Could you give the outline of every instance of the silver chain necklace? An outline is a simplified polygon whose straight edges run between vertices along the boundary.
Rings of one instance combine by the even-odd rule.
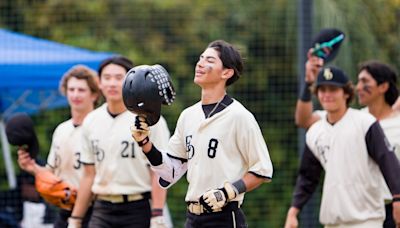
[[[217,109],[217,108],[222,101],[224,100],[225,96],[221,99],[221,100],[217,102],[217,103],[207,116],[208,119]]]

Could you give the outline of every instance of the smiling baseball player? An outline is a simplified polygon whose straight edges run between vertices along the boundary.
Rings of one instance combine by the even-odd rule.
[[[384,208],[381,179],[383,174],[389,187],[394,200],[393,207],[393,214],[398,226],[400,219],[400,183],[397,176],[400,171],[400,165],[390,145],[387,140],[379,123],[371,114],[350,108],[349,104],[354,96],[354,87],[343,71],[335,67],[325,67],[318,74],[316,81],[315,93],[324,110],[320,114],[319,120],[313,123],[306,134],[306,143],[303,154],[291,207],[288,211],[285,228],[294,228],[298,227],[297,215],[316,189],[322,172],[325,171],[320,213],[320,222],[328,228],[382,227],[385,213]]]
[[[267,147],[260,129],[253,115],[240,103],[226,94],[226,88],[237,80],[242,72],[243,64],[239,52],[230,44],[221,40],[210,43],[200,57],[196,65],[194,82],[202,88],[201,101],[186,109],[182,112],[178,120],[174,135],[170,139],[168,151],[161,153],[148,139],[149,130],[146,118],[138,116],[132,134],[141,145],[154,170],[160,175],[160,184],[165,187],[169,187],[177,181],[187,172],[187,178],[189,185],[185,199],[188,210],[185,227],[247,227],[244,214],[240,208],[243,202],[245,192],[251,191],[262,183],[271,181],[273,170]]]

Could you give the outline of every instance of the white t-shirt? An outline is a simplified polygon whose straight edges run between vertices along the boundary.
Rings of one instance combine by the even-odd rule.
[[[83,123],[83,138],[81,162],[88,164],[94,164],[96,173],[92,189],[93,193],[98,194],[136,194],[151,191],[151,178],[149,165],[147,159],[141,149],[133,139],[129,128],[134,125],[135,119],[135,115],[127,110],[113,118],[107,110],[107,104],[103,104],[102,106],[88,114]],[[157,148],[166,148],[170,134],[165,120],[162,116],[158,123],[150,128],[151,130],[150,138]]]

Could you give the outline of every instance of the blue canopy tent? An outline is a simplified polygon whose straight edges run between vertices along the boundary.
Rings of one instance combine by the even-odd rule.
[[[59,81],[63,74],[72,66],[78,64],[84,64],[96,70],[100,62],[113,54],[110,53],[96,52],[66,45],[2,29],[0,29],[0,132],[4,158],[9,184],[12,189],[16,186],[15,174],[11,160],[10,151],[5,132],[4,120],[15,112],[24,112],[29,114],[33,114],[41,110],[62,107],[67,105],[66,97],[61,96],[58,91]]]

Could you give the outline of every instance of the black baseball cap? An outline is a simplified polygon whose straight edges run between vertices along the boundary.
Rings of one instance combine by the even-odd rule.
[[[316,87],[323,85],[331,85],[340,87],[344,87],[349,81],[349,79],[347,75],[340,69],[336,67],[324,67],[318,74],[318,75],[316,83]]]
[[[341,45],[345,37],[345,35],[343,32],[336,28],[327,28],[320,30],[320,31],[314,38],[311,45],[311,48],[314,48],[313,56],[314,55],[324,59],[325,63],[332,61],[335,58],[339,51]]]
[[[17,113],[8,120],[6,124],[6,133],[8,141],[11,145],[18,146],[28,146],[27,150],[31,157],[35,159],[38,154],[39,150],[39,144],[38,139],[36,133],[34,129],[34,124],[31,118],[27,114],[23,113]]]

